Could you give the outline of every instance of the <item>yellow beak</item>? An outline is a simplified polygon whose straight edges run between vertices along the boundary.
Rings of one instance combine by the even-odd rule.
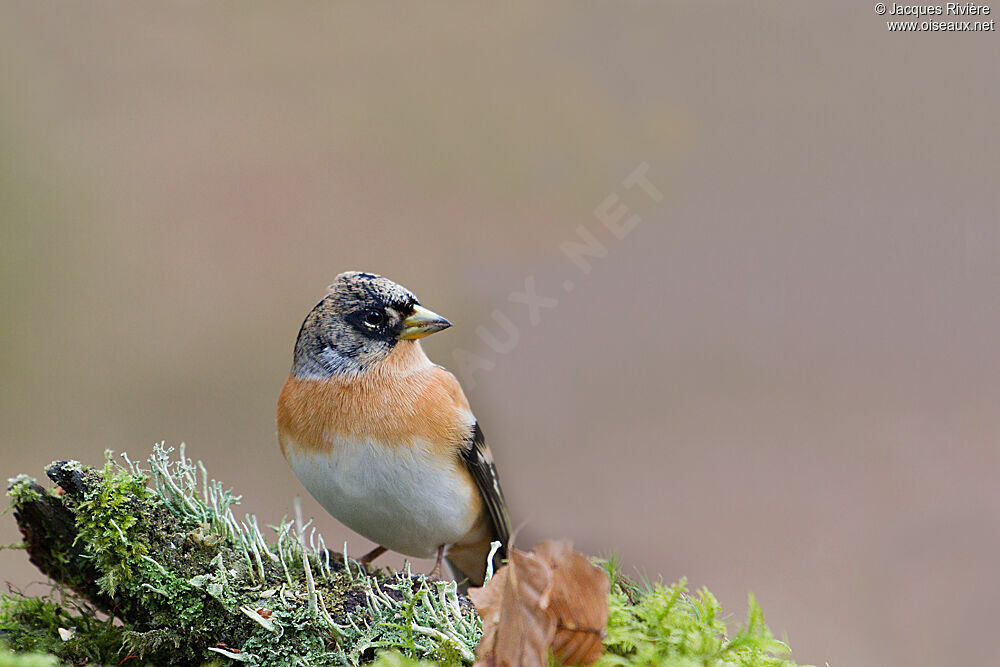
[[[415,305],[412,314],[403,320],[403,326],[399,338],[405,340],[418,339],[450,327],[451,323],[446,319],[435,313],[419,305]]]

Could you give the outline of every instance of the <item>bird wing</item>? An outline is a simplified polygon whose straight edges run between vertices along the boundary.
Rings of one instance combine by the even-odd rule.
[[[502,543],[497,555],[501,560],[507,557],[507,548],[512,530],[511,521],[492,454],[482,430],[477,421],[461,452],[463,460],[476,484],[488,513],[493,529],[494,539]]]

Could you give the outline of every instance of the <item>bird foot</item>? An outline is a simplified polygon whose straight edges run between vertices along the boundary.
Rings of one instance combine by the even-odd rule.
[[[428,580],[435,581],[441,581],[441,571],[443,560],[445,547],[443,545],[438,548],[435,564],[431,571],[425,575]]]
[[[369,565],[377,558],[387,551],[386,547],[378,546],[363,556],[359,561],[361,563],[365,565]]]

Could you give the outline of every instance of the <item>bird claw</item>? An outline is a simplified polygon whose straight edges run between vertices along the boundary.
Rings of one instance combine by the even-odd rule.
[[[441,581],[441,571],[445,548],[443,545],[438,548],[435,564],[432,570],[424,576],[425,578],[431,581]]]

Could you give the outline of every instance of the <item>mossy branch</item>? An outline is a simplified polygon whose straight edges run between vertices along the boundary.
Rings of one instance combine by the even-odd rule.
[[[52,655],[68,664],[200,664],[239,662],[251,665],[358,665],[375,661],[380,667],[424,664],[471,665],[483,622],[454,582],[435,582],[409,572],[368,571],[345,555],[330,552],[317,532],[284,520],[267,539],[254,516],[237,518],[232,509],[241,499],[180,453],[157,446],[144,469],[123,456],[121,466],[109,458],[102,470],[71,461],[54,462],[45,471],[57,487],[48,491],[26,475],[11,479],[9,493],[30,561],[59,585],[62,595],[39,598],[5,594],[0,600],[0,665],[50,665],[46,656],[13,655],[3,647]],[[614,558],[603,563],[611,579],[610,616],[600,666],[633,665],[792,667],[786,646],[772,637],[752,596],[748,623],[729,636],[716,599],[706,591],[689,595],[684,584],[639,586],[623,576]]]
[[[367,572],[356,562],[330,552],[315,531],[299,532],[287,521],[275,528],[277,542],[266,540],[254,516],[237,519],[231,509],[240,499],[184,457],[171,461],[169,449],[156,448],[147,472],[127,460],[123,467],[110,462],[100,471],[73,461],[52,463],[45,472],[58,487],[50,492],[25,476],[13,480],[10,488],[15,518],[24,536],[30,560],[44,573],[107,615],[121,619],[123,652],[114,662],[133,655],[155,663],[200,664],[215,656],[252,665],[308,664],[358,664],[371,661],[379,648],[399,648],[411,655],[459,664],[470,663],[482,629],[478,615],[453,582],[432,582],[408,572]],[[435,633],[412,633],[413,626],[434,626]]]

